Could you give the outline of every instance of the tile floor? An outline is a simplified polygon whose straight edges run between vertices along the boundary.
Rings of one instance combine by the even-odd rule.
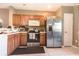
[[[44,47],[45,51],[45,53],[35,54],[29,54],[17,55],[10,55],[13,56],[79,56],[79,48],[68,47],[58,48],[48,48]]]

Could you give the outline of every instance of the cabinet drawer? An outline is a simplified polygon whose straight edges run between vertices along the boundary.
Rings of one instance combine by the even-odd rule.
[[[27,33],[20,33],[20,35],[27,35]]]
[[[46,34],[41,34],[39,35],[44,36]]]
[[[41,36],[39,37],[45,37],[45,35]]]
[[[42,39],[45,40],[45,38],[40,38],[41,41]]]
[[[45,38],[45,36],[41,36],[40,38]]]
[[[45,37],[45,35],[41,35],[43,36],[39,36],[41,37]]]

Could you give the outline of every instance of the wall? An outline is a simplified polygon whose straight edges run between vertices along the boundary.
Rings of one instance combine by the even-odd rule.
[[[42,11],[38,11],[26,10],[16,10],[16,14],[21,14],[34,15],[38,15],[51,16],[56,16],[56,12],[52,12]]]
[[[73,41],[73,45],[77,47],[79,47],[79,36],[78,38],[79,34],[79,6],[75,5],[74,8],[74,23],[73,21],[74,25],[73,32],[74,32],[73,37],[74,38]]]
[[[73,13],[73,6],[61,6],[61,9],[59,9],[63,11],[59,11],[62,13],[60,13],[63,20],[64,20],[64,12],[65,13]],[[62,40],[63,38],[63,43],[62,43],[64,46],[64,21],[63,22],[63,35]],[[73,39],[73,32],[72,33],[72,41]],[[72,30],[73,31],[73,27]],[[73,20],[72,19],[72,21],[73,21]]]
[[[9,24],[9,10],[5,9],[0,9],[0,17],[3,21],[3,27],[7,27]]]
[[[16,12],[14,8],[13,7],[9,7],[9,25],[12,26],[13,26],[13,21],[12,23],[13,18],[13,14],[17,13]]]
[[[57,19],[58,18],[63,18],[65,12],[66,13],[73,13],[73,6],[61,6],[56,12]]]
[[[62,7],[60,7],[56,12],[57,19],[58,18],[62,18],[63,17],[62,12]]]
[[[62,6],[62,12],[65,13],[73,13],[73,6]]]

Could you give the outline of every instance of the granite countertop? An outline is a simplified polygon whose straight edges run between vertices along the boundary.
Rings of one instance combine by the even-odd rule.
[[[6,32],[5,34],[5,32],[1,34],[0,35],[10,35],[20,33],[28,33],[28,31],[23,31],[19,32],[20,31],[16,32]],[[46,33],[46,31],[40,31],[40,33]]]
[[[28,33],[26,32],[14,32],[12,33],[8,33],[8,35],[10,35],[20,33]]]
[[[4,33],[0,34],[1,35],[10,35],[20,33],[28,33],[26,32],[7,32],[9,33]]]

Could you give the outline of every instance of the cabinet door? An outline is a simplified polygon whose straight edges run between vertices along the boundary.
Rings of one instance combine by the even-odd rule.
[[[16,33],[14,36],[14,40],[15,50],[18,46],[18,37]]]
[[[33,18],[37,20],[40,20],[40,17],[42,16],[38,15],[34,15]]]
[[[12,37],[11,44],[12,48],[12,52],[11,53],[15,50],[15,42],[14,44],[15,40],[14,42],[14,37]]]
[[[14,50],[14,38],[11,34],[11,36],[9,36],[8,41],[8,55],[10,55]]]
[[[19,47],[18,46],[20,45],[20,34],[14,34],[14,41],[15,49]]]
[[[12,44],[10,38],[8,40],[8,55],[10,55],[12,50],[12,45],[11,47]]]
[[[45,41],[46,43],[45,37],[45,33],[40,33],[40,44],[41,46],[45,46]]]
[[[45,25],[45,20],[41,19],[40,21],[40,25],[43,26]]]
[[[20,45],[27,45],[27,34],[25,33],[21,33],[21,39],[20,37],[21,41],[20,39]]]
[[[17,46],[21,45],[20,44],[20,34],[17,34],[17,39],[18,43],[17,41]]]
[[[42,16],[40,18],[40,25],[43,26],[45,25],[45,18],[46,17]]]
[[[21,15],[21,25],[28,25],[29,16],[25,15]]]
[[[21,16],[17,14],[14,14],[13,17],[13,24],[14,26],[18,26],[21,25]]]

